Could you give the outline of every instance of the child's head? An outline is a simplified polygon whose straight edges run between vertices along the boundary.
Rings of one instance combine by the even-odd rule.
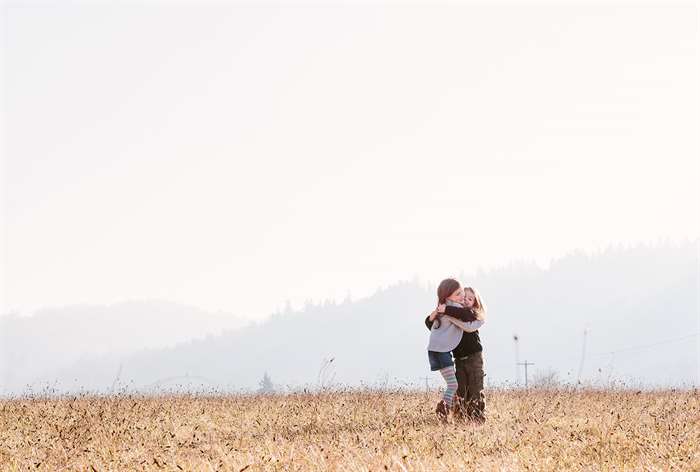
[[[459,303],[463,302],[464,293],[460,283],[457,280],[450,278],[442,280],[437,289],[438,304],[445,304],[448,300]]]
[[[485,316],[486,311],[486,307],[479,293],[475,288],[471,287],[466,287],[464,290],[464,306],[467,308],[472,308],[474,312],[481,316]]]

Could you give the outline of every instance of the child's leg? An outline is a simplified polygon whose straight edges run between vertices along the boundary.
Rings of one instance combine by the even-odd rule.
[[[462,398],[466,398],[467,386],[468,385],[467,372],[465,366],[465,362],[459,359],[455,359],[455,365],[456,377],[458,385],[456,395]]]
[[[451,366],[440,369],[440,371],[446,383],[446,388],[443,395],[443,399],[445,402],[448,408],[451,408],[454,395],[457,389],[458,385],[454,367]]]
[[[467,396],[467,410],[469,417],[477,421],[481,422],[485,421],[485,404],[483,390],[483,382],[484,374],[482,353],[477,353],[469,357],[467,368],[468,379]]]
[[[455,368],[458,387],[453,401],[454,405],[454,410],[457,417],[461,418],[466,411],[465,409],[465,399],[467,396],[467,390],[468,382],[467,371],[465,367],[465,362],[455,358]]]

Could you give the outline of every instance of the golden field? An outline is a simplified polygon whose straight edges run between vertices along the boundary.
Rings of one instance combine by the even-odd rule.
[[[606,391],[560,389],[519,391],[487,390],[487,422],[481,426],[462,423],[439,424],[434,414],[438,393],[349,391],[317,394],[255,395],[82,396],[57,398],[0,399],[0,470],[51,470],[120,471],[124,470],[317,471],[350,470],[370,471],[519,470],[656,470],[661,471],[700,470],[700,394],[697,390],[640,392],[612,390]]]

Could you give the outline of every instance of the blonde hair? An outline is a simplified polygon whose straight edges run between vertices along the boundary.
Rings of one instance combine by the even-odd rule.
[[[464,290],[467,291],[471,291],[474,296],[475,300],[474,305],[472,309],[476,316],[480,320],[484,320],[486,316],[487,309],[486,305],[483,301],[477,289],[470,287],[465,287]]]

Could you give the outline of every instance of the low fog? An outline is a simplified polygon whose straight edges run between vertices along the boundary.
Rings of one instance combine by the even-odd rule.
[[[264,321],[246,324],[234,317],[214,316],[198,309],[164,302],[132,302],[106,307],[75,306],[43,311],[27,318],[2,317],[1,381],[3,394],[180,390],[256,391],[266,373],[277,391],[324,387],[363,386],[423,388],[440,384],[438,376],[429,372],[425,350],[428,334],[422,320],[435,304],[434,288],[414,282],[398,282],[364,299],[310,304],[303,310],[277,312]],[[471,274],[453,274],[481,291],[489,308],[487,325],[480,331],[485,348],[487,386],[523,386],[524,372],[515,361],[535,363],[528,371],[530,383],[637,387],[697,387],[700,380],[700,327],[698,323],[698,242],[678,245],[663,244],[625,248],[617,246],[592,255],[577,251],[555,261],[545,270],[532,263],[516,262],[500,268]]]

